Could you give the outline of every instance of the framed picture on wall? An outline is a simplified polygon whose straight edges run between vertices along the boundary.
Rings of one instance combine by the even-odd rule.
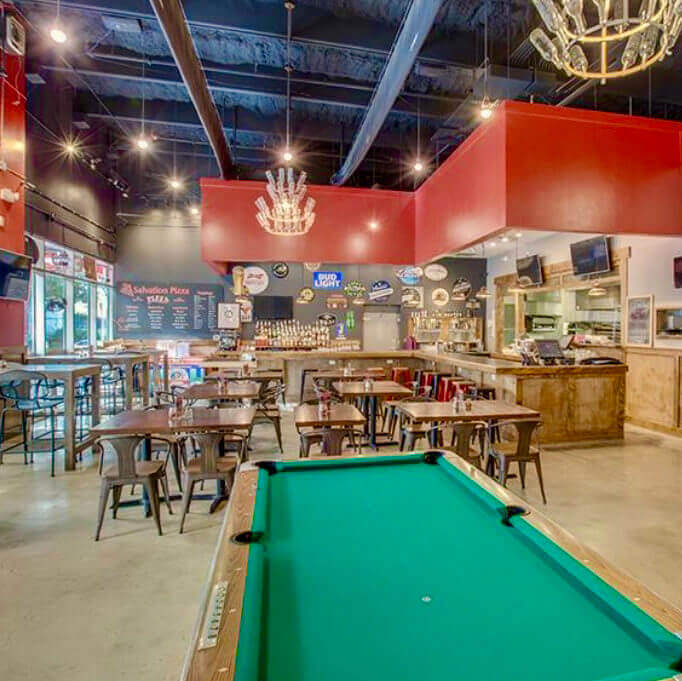
[[[646,295],[644,296],[631,296],[627,298],[626,319],[626,344],[632,346],[652,347],[653,343],[653,295]]]
[[[218,303],[218,323],[217,325],[219,329],[240,329],[240,305],[237,303]]]

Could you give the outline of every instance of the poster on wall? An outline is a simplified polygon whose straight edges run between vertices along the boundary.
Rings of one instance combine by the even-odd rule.
[[[221,329],[240,329],[240,307],[239,303],[220,303],[218,306],[218,327]]]
[[[653,345],[653,295],[646,295],[644,296],[633,296],[627,298],[626,332],[627,345],[650,347]]]
[[[243,323],[249,323],[253,321],[253,302],[250,298],[241,296],[235,298],[235,303],[239,304],[240,310],[240,321]]]
[[[210,337],[217,328],[217,304],[223,301],[223,287],[219,285],[174,283],[134,282],[120,281],[116,287],[115,325],[117,334],[124,338],[161,338],[166,337],[177,338]]]

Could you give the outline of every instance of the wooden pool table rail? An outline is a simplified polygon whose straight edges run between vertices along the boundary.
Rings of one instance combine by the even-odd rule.
[[[244,592],[249,546],[233,543],[230,538],[240,532],[251,528],[258,471],[254,466],[243,466],[236,477],[220,532],[217,549],[213,557],[206,586],[202,594],[200,613],[193,632],[189,649],[184,664],[181,677],[182,681],[231,681],[234,676],[237,647]],[[227,594],[216,647],[199,650],[198,645],[212,590],[215,582],[228,581]]]
[[[205,589],[199,616],[182,672],[181,681],[233,681],[248,555],[248,547],[231,543],[230,537],[239,532],[251,528],[258,471],[253,464],[244,464],[237,475]],[[671,632],[682,637],[682,611],[663,599],[634,578],[605,560],[599,553],[587,546],[520,497],[500,485],[481,471],[454,454],[444,453],[445,458],[459,470],[506,505],[520,505],[530,511],[526,521],[577,560],[585,565],[603,580]],[[197,650],[200,634],[208,604],[208,599],[215,582],[228,580],[228,593],[217,646],[207,650]],[[660,681],[682,681],[681,673]],[[318,457],[320,458],[363,458],[365,457]]]

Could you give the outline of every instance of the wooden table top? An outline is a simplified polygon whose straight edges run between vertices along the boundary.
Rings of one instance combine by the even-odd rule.
[[[301,427],[320,427],[343,426],[360,426],[365,424],[365,417],[355,406],[348,404],[331,404],[328,416],[325,418],[320,417],[318,405],[300,405],[294,410],[294,415],[296,426]]]
[[[0,372],[19,370],[40,373],[52,378],[89,376],[101,373],[101,364],[87,364],[73,363],[75,364],[59,363],[29,364],[8,363],[7,370],[0,370]]]
[[[455,411],[451,402],[411,402],[407,400],[394,403],[397,408],[415,422],[489,420],[525,418],[537,418],[541,415],[538,411],[519,405],[500,400],[471,400],[471,410]]]
[[[366,376],[375,377],[384,377],[387,371],[383,368],[353,369],[347,374],[342,367],[338,369],[324,370],[317,371],[312,374],[313,378],[330,379],[349,381],[361,379]]]
[[[227,388],[222,390],[218,381],[213,381],[191,385],[181,393],[183,398],[191,400],[204,399],[254,399],[258,396],[260,389],[259,383],[251,380],[237,381],[227,381]]]
[[[231,380],[237,379],[242,380],[248,380],[261,382],[269,380],[281,380],[283,377],[283,370],[264,370],[249,374],[249,376],[239,376],[239,369],[230,370],[228,369],[211,374],[211,377],[213,377]]]
[[[73,354],[39,355],[27,357],[27,361],[31,364],[42,363],[40,364],[61,363],[80,364],[106,361],[115,363],[120,362],[134,361],[141,362],[148,361],[149,358],[147,353],[135,353],[131,352],[121,353],[110,353],[96,352],[91,355],[81,356]]]
[[[387,380],[373,380],[370,388],[366,389],[363,381],[337,381],[333,383],[333,386],[341,396],[349,397],[371,396],[386,397],[406,396],[412,395],[412,391],[408,388],[396,382]]]
[[[109,419],[94,426],[91,431],[98,435],[166,434],[181,432],[206,431],[225,431],[249,428],[253,421],[256,411],[255,407],[214,409],[199,407],[191,408],[192,418],[170,421],[167,409],[143,410],[130,410],[121,412]]]

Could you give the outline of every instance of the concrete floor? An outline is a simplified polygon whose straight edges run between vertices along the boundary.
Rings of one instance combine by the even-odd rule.
[[[106,518],[100,543],[93,542],[98,494],[97,466],[88,455],[79,470],[50,479],[47,456],[42,455],[34,466],[23,466],[21,456],[8,455],[0,471],[0,680],[9,681],[176,681],[198,610],[200,596],[224,512],[208,516],[208,501],[195,501],[183,535],[178,535],[178,515],[171,516],[162,508],[163,537],[158,537],[151,519],[144,519],[139,508],[122,509],[117,520]],[[682,604],[682,440],[630,427],[624,445],[546,451],[543,462],[548,496],[547,514],[603,555],[681,608]],[[254,441],[254,453],[270,457],[275,450],[271,427],[258,426]],[[285,450],[289,455],[298,451],[290,413],[285,418]],[[528,500],[542,506],[533,473],[529,473]],[[516,478],[508,486],[520,492]]]

